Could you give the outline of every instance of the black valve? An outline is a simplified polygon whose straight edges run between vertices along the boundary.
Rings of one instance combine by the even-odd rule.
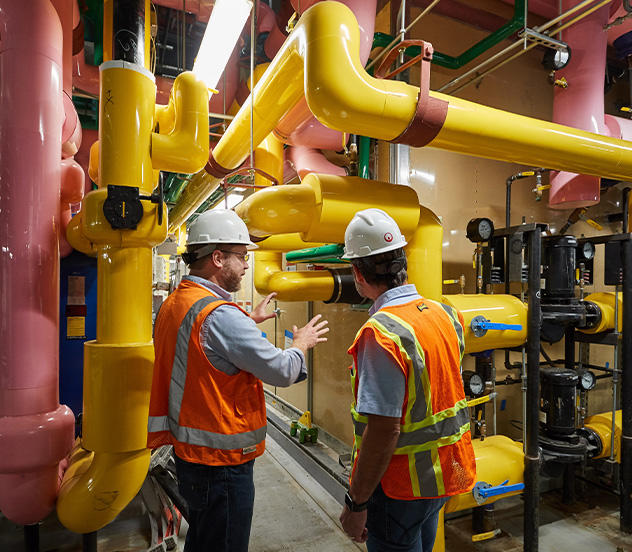
[[[142,218],[143,214],[143,208],[141,200],[147,200],[152,202],[158,204],[158,224],[162,226],[164,195],[162,173],[161,175],[158,186],[150,196],[140,195],[138,187],[123,186],[115,185],[108,185],[108,193],[103,205],[103,212],[105,217],[111,225],[113,229],[135,229]]]

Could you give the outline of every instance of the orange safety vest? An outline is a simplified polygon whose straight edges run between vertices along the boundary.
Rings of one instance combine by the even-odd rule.
[[[259,456],[265,451],[266,421],[266,410],[262,382],[248,372],[239,370],[236,375],[229,375],[215,368],[207,358],[200,340],[200,330],[205,319],[215,308],[225,304],[237,305],[221,299],[202,286],[185,279],[164,302],[157,317],[154,330],[155,361],[149,410],[148,433],[148,449],[171,443],[178,457],[186,461],[209,465],[239,465]]]
[[[460,372],[464,348],[463,318],[459,312],[447,305],[421,298],[401,305],[385,307],[376,312],[360,329],[349,351],[353,358],[353,364],[350,368],[354,399],[351,409],[355,432],[352,477],[355,472],[363,434],[369,419],[356,411],[358,389],[357,366],[357,348],[360,337],[368,333],[392,358],[404,375],[406,387],[400,423],[400,434],[395,451],[381,482],[385,494],[393,499],[407,500],[448,496],[468,491],[473,487],[475,480],[475,458],[471,441],[469,413]]]

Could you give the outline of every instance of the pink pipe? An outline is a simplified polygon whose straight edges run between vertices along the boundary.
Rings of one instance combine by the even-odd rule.
[[[571,59],[566,68],[555,73],[558,78],[564,78],[570,83],[567,89],[556,87],[554,93],[553,122],[604,135],[610,134],[604,118],[604,103],[603,82],[606,60],[607,34],[602,30],[608,21],[610,7],[606,5],[580,21],[563,32],[563,40],[569,44],[572,54]],[[600,178],[564,172],[554,172],[551,176],[550,182],[549,207],[564,209],[589,206],[599,202]],[[575,0],[563,0],[562,9],[566,10],[575,5]]]
[[[289,147],[288,159],[293,165],[301,180],[310,173],[326,174],[342,176],[347,176],[347,172],[344,168],[334,164],[327,160],[319,150],[313,148],[302,146]]]
[[[49,0],[31,0],[27,2],[0,0],[0,108],[0,196],[3,200],[0,222],[0,271],[2,316],[0,320],[0,493],[0,510],[16,524],[33,524],[44,518],[53,508],[59,484],[58,465],[71,449],[74,432],[74,416],[66,406],[60,406],[58,400],[59,286],[59,259],[58,246],[61,131],[64,117],[62,99],[62,33],[59,19]]]

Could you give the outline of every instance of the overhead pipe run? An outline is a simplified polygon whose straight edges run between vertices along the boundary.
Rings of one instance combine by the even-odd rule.
[[[502,111],[428,90],[430,47],[426,46],[425,68],[422,72],[422,89],[397,81],[375,79],[364,70],[359,59],[359,30],[352,12],[341,3],[324,1],[307,10],[255,88],[253,141],[255,146],[270,133],[279,120],[305,95],[310,109],[322,123],[334,129],[420,147],[425,145],[481,157],[625,180],[632,178],[632,143],[560,125]],[[185,221],[205,199],[219,180],[244,161],[249,151],[251,96],[242,107],[213,151],[207,167],[211,174],[189,184],[171,213],[170,229],[175,228]]]

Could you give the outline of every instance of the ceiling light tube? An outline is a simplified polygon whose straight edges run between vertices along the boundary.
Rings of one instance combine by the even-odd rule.
[[[193,71],[198,77],[204,81],[209,89],[214,90],[217,85],[247,19],[252,9],[253,4],[252,0],[216,0],[194,64]]]

